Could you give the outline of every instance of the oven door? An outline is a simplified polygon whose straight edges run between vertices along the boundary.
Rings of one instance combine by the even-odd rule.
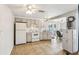
[[[37,41],[39,41],[39,33],[32,33],[32,42]]]

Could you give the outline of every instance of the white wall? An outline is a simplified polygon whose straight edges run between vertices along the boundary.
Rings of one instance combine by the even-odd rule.
[[[10,9],[6,6],[4,5],[0,5],[0,53],[1,55],[6,54],[4,55],[9,54],[10,54],[13,47],[13,43],[14,41],[13,42],[14,38],[14,24],[13,26],[14,22],[14,18],[12,14]]]

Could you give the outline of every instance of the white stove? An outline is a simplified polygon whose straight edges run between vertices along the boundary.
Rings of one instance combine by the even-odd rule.
[[[32,42],[37,41],[39,41],[39,33],[38,32],[34,33],[36,32],[32,33]]]

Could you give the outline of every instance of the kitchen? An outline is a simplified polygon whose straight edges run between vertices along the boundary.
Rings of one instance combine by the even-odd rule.
[[[29,42],[33,42],[43,40],[50,40],[51,38],[50,33],[46,31],[46,29],[44,25],[42,24],[44,23],[40,21],[42,20],[33,20],[29,19],[31,20],[27,19],[29,20],[21,18],[16,18],[15,25],[15,45]],[[41,28],[44,27],[44,29]]]

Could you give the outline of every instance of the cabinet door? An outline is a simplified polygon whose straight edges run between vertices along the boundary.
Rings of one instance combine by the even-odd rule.
[[[68,42],[67,37],[67,31],[65,30],[63,30],[63,38],[62,43],[63,49],[67,50],[67,46]]]
[[[76,30],[73,30],[73,52],[77,52],[78,50],[78,35]]]
[[[67,47],[68,45],[67,49],[71,54],[73,51],[73,34],[72,30],[68,30],[68,31],[67,35],[68,33],[67,38],[68,42],[67,43]]]
[[[16,44],[19,44],[26,43],[26,32],[24,31],[16,31]]]
[[[48,37],[47,32],[42,32],[42,39],[48,39]]]
[[[26,33],[26,38],[27,40],[25,41],[30,42],[32,42],[32,33],[28,32],[30,33]]]

